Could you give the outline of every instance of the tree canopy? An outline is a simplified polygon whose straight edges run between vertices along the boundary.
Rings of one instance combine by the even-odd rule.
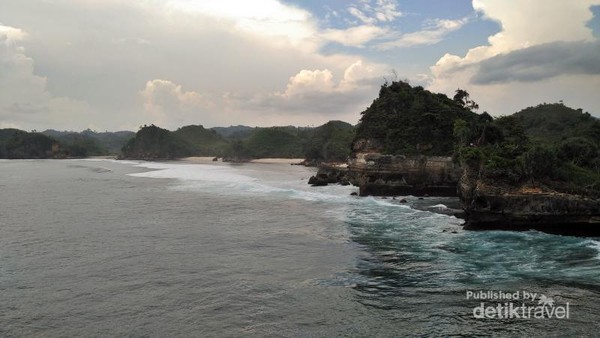
[[[399,81],[385,84],[380,89],[379,96],[363,113],[357,128],[355,140],[364,139],[373,139],[384,145],[384,153],[410,155],[452,155],[454,149],[452,141],[454,129],[454,120],[462,119],[469,126],[479,119],[478,115],[471,111],[476,104],[470,100],[467,92],[461,90],[453,100],[442,94],[434,94],[419,86],[413,88],[406,82]]]

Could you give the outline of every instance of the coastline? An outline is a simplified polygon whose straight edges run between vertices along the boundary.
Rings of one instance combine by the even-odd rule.
[[[261,158],[257,159],[253,159],[248,161],[248,163],[271,164],[296,164],[305,160],[302,158]],[[221,158],[217,161],[212,160],[216,157],[213,156],[209,157],[185,157],[178,160],[189,163],[204,164],[218,162],[222,162]]]
[[[306,159],[300,158],[258,158],[260,159],[255,159],[248,161],[251,163],[272,164],[296,164],[304,161]]]

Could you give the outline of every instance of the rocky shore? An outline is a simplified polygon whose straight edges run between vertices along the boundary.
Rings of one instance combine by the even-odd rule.
[[[404,196],[408,195],[419,196],[457,196],[456,189],[461,172],[461,168],[454,163],[451,157],[440,157],[389,155],[377,153],[357,153],[354,158],[349,160],[347,166],[321,164],[316,175],[309,180],[309,184],[317,186],[335,183],[352,184],[359,187],[359,196]]]
[[[431,156],[418,156],[386,155],[378,153],[359,153],[349,161],[348,170],[352,179],[352,183],[358,186],[360,196],[403,196],[407,195],[420,196],[430,195],[435,196],[456,196],[456,188],[462,169],[454,163],[451,157]]]
[[[476,173],[466,168],[457,189],[465,212],[465,229],[474,230],[509,230],[524,231],[533,229],[550,233],[569,235],[592,236],[600,236],[600,200],[573,194],[559,193],[532,186],[524,186],[517,188],[490,184],[478,177]]]
[[[550,233],[586,236],[600,236],[600,200],[572,194],[558,193],[531,186],[524,186],[518,188],[487,183],[479,177],[477,172],[467,167],[460,167],[449,157],[438,157],[387,155],[376,153],[358,153],[345,165],[321,164],[315,176],[311,177],[308,183],[314,186],[321,186],[331,184],[352,184],[359,187],[359,196],[459,196],[464,212],[461,216],[465,219],[464,227],[468,230],[503,230],[524,231],[533,229]]]

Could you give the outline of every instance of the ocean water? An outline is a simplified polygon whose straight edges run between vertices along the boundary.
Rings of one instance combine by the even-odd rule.
[[[405,197],[409,203],[401,204],[399,200],[349,196],[357,188],[340,186],[312,187],[305,184],[315,169],[281,164],[193,164],[182,162],[157,163],[101,160],[14,160],[0,162],[0,336],[135,336],[288,336],[292,337],[498,335],[558,336],[595,335],[600,314],[600,242],[594,238],[567,237],[536,232],[471,232],[462,230],[460,220],[451,215],[458,201],[451,198],[425,198]],[[468,293],[516,294],[515,304],[538,305],[541,295],[554,301],[548,307],[569,306],[569,318],[475,318],[478,305],[507,304],[507,301],[467,298]],[[538,298],[525,300],[529,294],[536,294]]]

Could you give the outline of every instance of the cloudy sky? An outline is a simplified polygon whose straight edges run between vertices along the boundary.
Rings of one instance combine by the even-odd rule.
[[[377,95],[379,86],[386,80],[402,79],[451,96],[458,87],[466,89],[481,108],[496,116],[508,114],[539,103],[563,100],[565,104],[600,117],[600,0],[229,0],[0,0],[0,126],[42,130],[48,128],[78,130],[136,130],[140,125],[153,123],[170,129],[189,124],[216,126],[243,124],[254,126],[283,125],[318,125],[334,118],[356,123],[362,112]]]

